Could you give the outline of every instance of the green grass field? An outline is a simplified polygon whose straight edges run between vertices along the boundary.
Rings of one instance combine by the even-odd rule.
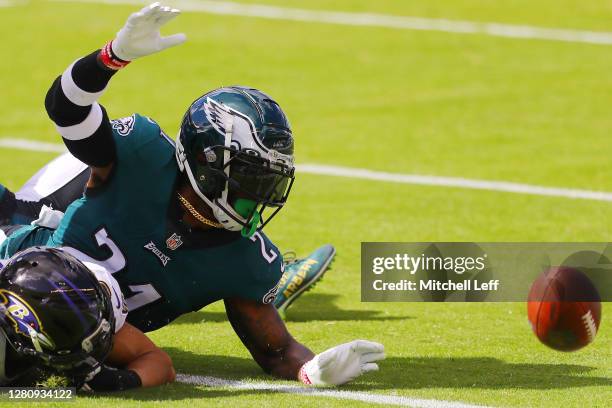
[[[342,165],[392,172],[509,181],[557,187],[612,191],[611,165],[612,47],[603,45],[286,21],[185,12],[164,31],[188,33],[188,43],[178,48],[134,63],[116,76],[102,101],[111,116],[122,117],[137,111],[155,118],[170,135],[175,134],[184,110],[200,93],[223,85],[246,84],[265,90],[279,101],[291,119],[296,134],[297,162]],[[318,352],[342,342],[363,338],[384,343],[388,357],[379,372],[362,378],[342,390],[509,407],[605,407],[612,401],[612,324],[605,304],[599,335],[592,345],[576,353],[558,353],[540,345],[529,327],[524,303],[483,304],[360,303],[360,242],[369,241],[609,241],[612,233],[612,203],[438,187],[416,186],[303,174],[298,176],[290,202],[266,231],[279,247],[305,254],[319,244],[332,242],[339,252],[335,264],[322,282],[287,311],[287,325],[296,338]],[[46,117],[42,101],[49,84],[68,64],[110,40],[136,6],[34,1],[0,8],[0,35],[3,39],[3,62],[0,66],[0,139],[8,137],[60,143],[52,123]],[[446,0],[442,1],[254,0],[249,2],[293,7],[494,22],[612,32],[612,4],[608,1],[547,0],[527,1]],[[262,373],[232,331],[220,304],[215,304],[151,334],[152,339],[172,356],[177,372],[243,380],[274,381]],[[110,396],[79,397],[74,406],[229,406],[358,406],[366,403],[303,395],[176,384]],[[0,182],[15,190],[54,154],[0,148]]]

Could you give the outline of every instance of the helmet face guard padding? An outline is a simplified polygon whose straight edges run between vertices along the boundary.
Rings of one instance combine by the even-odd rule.
[[[93,274],[80,261],[64,252],[56,249],[35,247],[18,253],[12,257],[0,273],[1,286],[0,291],[0,335],[4,335],[10,345],[18,354],[35,357],[44,364],[54,369],[75,375],[85,374],[106,358],[111,349],[114,330],[114,317],[110,300]],[[65,317],[67,322],[63,325],[55,323]],[[73,338],[61,337],[70,331]]]
[[[294,180],[294,172],[293,157],[268,148],[259,139],[254,125],[249,117],[208,97],[204,104],[206,116],[218,134],[223,136],[224,143],[197,149],[195,160],[189,162],[179,133],[176,154],[180,169],[186,173],[191,184],[196,193],[212,210],[215,217],[226,229],[234,231],[251,231],[250,236],[256,229],[261,229],[275,216],[286,201]],[[237,210],[237,200],[248,200],[256,204],[251,206],[238,206],[243,211]],[[269,207],[275,208],[271,215],[264,219],[264,211]]]

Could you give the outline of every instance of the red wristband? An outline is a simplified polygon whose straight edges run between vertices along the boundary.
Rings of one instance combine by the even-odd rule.
[[[131,61],[125,61],[119,58],[113,53],[112,48],[112,41],[110,41],[101,49],[100,54],[100,60],[103,65],[110,69],[114,70],[118,70],[123,68],[128,65]]]
[[[298,380],[307,385],[312,385],[312,383],[305,371],[304,366],[306,365],[303,365],[300,369],[298,375]]]

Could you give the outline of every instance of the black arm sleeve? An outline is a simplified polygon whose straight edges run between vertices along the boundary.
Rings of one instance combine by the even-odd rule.
[[[99,49],[76,62],[54,81],[45,98],[45,107],[50,118],[56,125],[69,151],[77,158],[90,166],[103,167],[113,163],[116,159],[116,154],[111,125],[106,110],[95,101],[101,94],[116,71],[105,68],[98,61]]]
[[[91,390],[99,392],[120,391],[141,387],[142,383],[141,379],[137,373],[131,370],[112,368],[102,364],[102,370],[92,379],[86,383]]]

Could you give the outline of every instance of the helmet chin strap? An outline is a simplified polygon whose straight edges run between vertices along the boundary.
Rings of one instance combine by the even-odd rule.
[[[243,227],[241,230],[241,235],[246,238],[248,238],[252,237],[257,230],[257,228],[259,224],[260,217],[259,213],[255,212],[249,224],[249,227]]]

